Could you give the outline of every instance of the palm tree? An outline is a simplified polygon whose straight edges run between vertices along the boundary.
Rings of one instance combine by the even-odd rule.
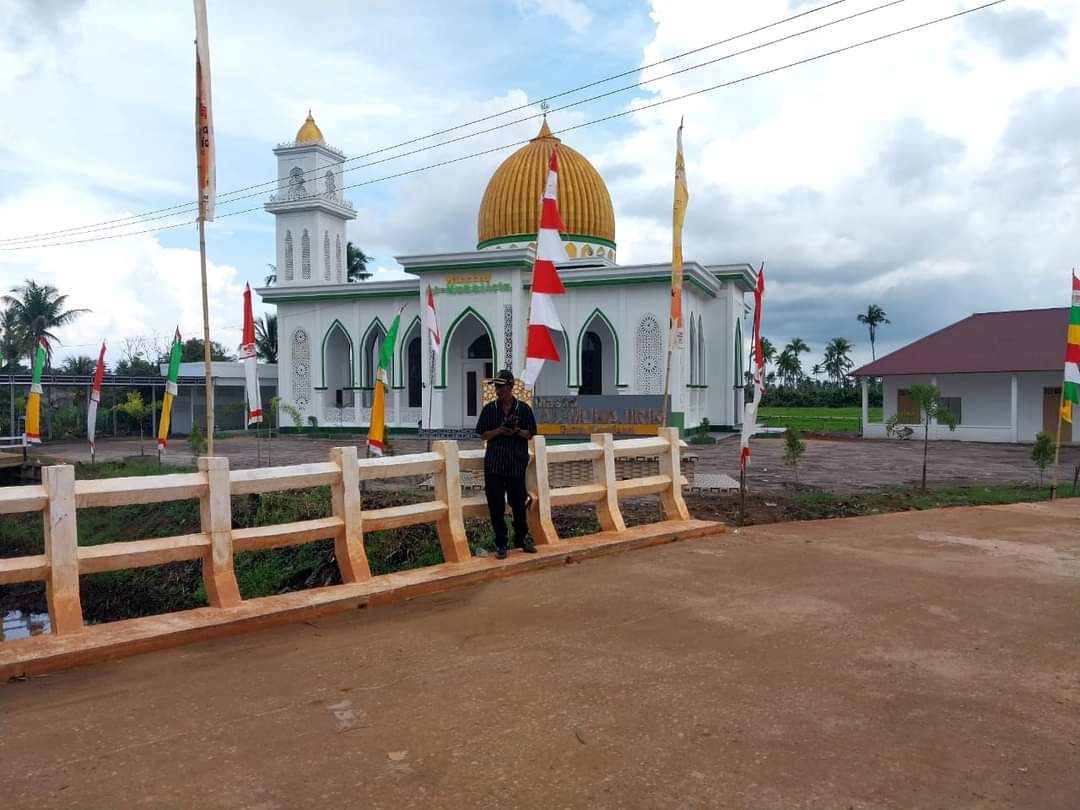
[[[846,338],[836,337],[828,343],[825,350],[822,366],[832,381],[839,385],[842,383],[847,373],[854,365],[850,357],[853,346]]]
[[[17,368],[19,359],[23,353],[24,338],[19,334],[15,311],[9,306],[0,313],[0,357],[6,370],[13,370]]]
[[[270,272],[265,277],[264,282],[265,286],[271,286],[277,283],[277,270],[276,265],[267,263],[267,267],[270,268]]]
[[[372,273],[366,269],[368,263],[372,262],[374,258],[366,255],[363,250],[356,246],[351,242],[347,242],[346,250],[347,264],[347,282],[363,281],[371,277]]]
[[[266,313],[260,319],[255,322],[256,342],[256,351],[259,358],[268,363],[276,363],[278,351],[277,328],[277,314]]]
[[[52,330],[67,326],[88,309],[63,309],[68,296],[59,294],[56,288],[48,284],[40,284],[28,278],[22,286],[11,288],[12,295],[5,295],[0,299],[12,311],[17,333],[21,338],[21,353],[32,357],[32,352],[39,341],[44,339],[47,351],[47,364],[51,362],[52,342],[59,342]]]
[[[880,325],[892,323],[886,316],[886,312],[875,304],[869,305],[866,313],[861,313],[857,315],[857,320],[868,327],[872,353],[872,360],[876,360],[875,343],[877,329]]]
[[[775,361],[777,356],[776,349],[770,340],[766,337],[762,336],[760,339],[761,348],[764,364],[766,366]]]
[[[783,384],[788,385],[793,385],[797,383],[802,374],[801,362],[796,352],[794,352],[789,344],[777,357],[776,365],[778,373]]]
[[[80,355],[66,358],[61,367],[61,373],[73,376],[88,376],[93,375],[96,368],[96,360],[90,356],[84,355]]]

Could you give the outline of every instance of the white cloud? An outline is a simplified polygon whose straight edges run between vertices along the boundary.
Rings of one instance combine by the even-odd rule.
[[[582,0],[518,0],[519,9],[524,13],[530,12],[557,17],[561,20],[575,33],[581,33],[587,29],[593,18],[593,14]]]
[[[28,279],[53,286],[68,296],[67,307],[91,310],[57,332],[61,342],[56,355],[61,358],[74,354],[92,354],[103,338],[110,344],[109,363],[119,360],[119,343],[127,337],[168,338],[178,324],[184,337],[202,336],[201,282],[198,249],[164,248],[153,234],[138,235],[83,244],[1,253],[3,264],[2,280],[4,292]],[[100,215],[117,219],[131,213],[115,209],[100,199],[51,186],[0,202],[0,218],[14,233],[35,232],[46,222],[51,230],[74,226]],[[240,340],[242,287],[236,267],[210,262],[207,269],[212,338],[231,350]]]

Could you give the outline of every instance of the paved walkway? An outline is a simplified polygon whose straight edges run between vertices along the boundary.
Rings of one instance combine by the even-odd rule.
[[[807,440],[807,450],[800,466],[800,482],[812,487],[838,492],[853,492],[919,484],[922,460],[921,442],[841,438],[834,440]],[[1038,470],[1030,460],[1030,446],[957,442],[932,442],[929,453],[929,483],[935,487],[971,484],[1038,483]],[[749,474],[750,489],[757,492],[781,492],[791,479],[790,470],[783,464],[783,442],[778,438],[759,438],[753,442],[753,460]],[[315,439],[285,436],[274,439],[271,460],[274,465],[326,461],[331,447],[347,444],[363,445],[362,439]],[[683,452],[697,456],[696,473],[738,476],[739,438],[731,436],[714,445],[692,445]],[[258,449],[253,438],[239,437],[216,441],[216,453],[229,456],[233,468],[250,468],[266,462],[266,442]],[[34,454],[72,461],[90,461],[85,442],[56,442],[33,449]],[[114,459],[139,454],[138,439],[99,439],[98,460]],[[1080,463],[1080,446],[1064,447],[1058,476],[1071,485],[1074,467]],[[427,450],[427,441],[397,438],[392,441],[397,454]],[[191,461],[183,441],[176,441],[170,456],[182,463]],[[153,455],[153,442],[146,442],[147,452]],[[465,447],[479,446],[479,442],[462,442]]]
[[[803,524],[775,524],[569,566],[404,603],[0,685],[0,780],[5,808],[447,808],[1041,808],[1080,807],[1080,654],[1077,619],[1080,602],[1080,501],[1053,504],[942,510]]]

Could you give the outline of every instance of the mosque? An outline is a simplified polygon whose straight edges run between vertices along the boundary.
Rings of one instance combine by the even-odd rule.
[[[543,433],[586,433],[615,425],[618,432],[654,432],[664,390],[671,264],[618,265],[616,224],[609,190],[591,162],[554,136],[545,121],[536,137],[506,159],[491,176],[479,205],[476,248],[454,253],[396,256],[408,279],[347,283],[345,261],[346,225],[357,213],[341,192],[344,153],[328,145],[310,113],[293,141],[276,146],[279,185],[265,207],[276,219],[277,284],[257,290],[264,301],[278,307],[278,390],[282,401],[296,407],[307,425],[365,427],[370,417],[380,346],[396,313],[403,313],[390,372],[387,426],[399,432],[432,431],[442,435],[471,432],[483,403],[483,382],[501,368],[522,369],[538,211],[552,146],[559,144],[558,204],[566,229],[567,262],[558,268],[568,293],[556,300],[564,332],[557,342],[561,361],[546,363],[535,389],[537,415]],[[714,427],[735,427],[740,420],[744,378],[744,298],[757,281],[751,265],[684,262],[685,345],[671,371],[671,424],[690,429],[707,420]],[[442,342],[438,351],[432,350],[426,326],[427,288],[433,292]],[[667,196],[656,204],[666,212],[672,204]]]

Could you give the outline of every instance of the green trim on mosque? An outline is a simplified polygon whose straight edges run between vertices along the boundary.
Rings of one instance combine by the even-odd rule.
[[[365,378],[364,369],[365,359],[365,351],[364,347],[371,330],[377,325],[382,331],[384,340],[388,333],[388,329],[378,316],[375,316],[363,333],[360,340],[359,379],[362,388]],[[392,352],[391,357],[391,367],[388,371],[392,381],[392,376],[394,369],[394,361]],[[377,367],[372,370],[371,378],[373,383],[377,374]],[[373,390],[373,385],[372,388],[366,390]]]
[[[567,280],[563,281],[565,288],[578,288],[634,285],[664,283],[670,284],[671,275],[659,275],[634,278],[618,278],[587,280],[579,281]],[[691,277],[684,277],[685,281],[699,289],[711,298],[716,298],[717,294]],[[522,286],[526,289],[531,289],[531,284],[527,283]]]
[[[529,243],[537,241],[537,234],[535,233],[505,236],[488,239],[477,244],[477,251],[491,246],[516,242],[524,242],[526,247]],[[616,242],[598,237],[579,234],[562,234],[562,241],[589,242],[603,245],[612,249],[617,249]]]
[[[489,270],[501,268],[511,268],[518,267],[531,269],[533,262],[520,259],[506,261],[474,262],[439,265],[424,265],[404,267],[404,271],[411,274],[436,273],[443,273],[465,271]]]
[[[351,337],[346,329],[339,319],[335,318],[324,334],[321,344],[320,355],[322,390],[327,390],[325,370],[325,361],[326,343],[332,331],[337,327],[342,331],[349,343],[350,351],[349,363],[350,367],[350,378],[355,380],[353,367],[355,355],[355,347]]]
[[[268,303],[280,304],[285,303],[306,303],[316,301],[336,301],[362,299],[406,298],[416,298],[416,291],[411,290],[399,292],[388,292],[384,291],[370,292],[354,292],[330,293],[308,296],[289,296],[279,297],[271,293],[262,297]]]
[[[408,363],[407,350],[409,336],[412,330],[415,325],[421,325],[421,319],[419,315],[414,315],[408,326],[404,331],[400,332],[401,338],[398,350],[399,358],[397,381],[398,385],[393,388],[402,389],[406,387],[404,378],[407,372]],[[423,358],[423,346],[421,343],[421,362]]]
[[[621,371],[619,341],[618,333],[612,322],[598,306],[587,316],[582,325],[577,338],[576,354],[578,374],[577,379],[579,388],[581,384],[582,348],[583,337],[587,327],[592,321],[594,317],[599,316],[609,328],[614,340],[614,359],[616,372],[615,379],[615,387],[629,387],[620,383],[621,377]]]
[[[443,347],[440,352],[441,385],[434,386],[435,389],[443,389],[447,388],[446,379],[446,367],[447,349],[452,343],[452,336],[459,323],[468,315],[472,314],[481,324],[489,336],[492,352],[492,364],[495,371],[499,370],[497,348],[494,331],[491,326],[481,314],[470,306],[464,309],[453,321],[443,337]]]

